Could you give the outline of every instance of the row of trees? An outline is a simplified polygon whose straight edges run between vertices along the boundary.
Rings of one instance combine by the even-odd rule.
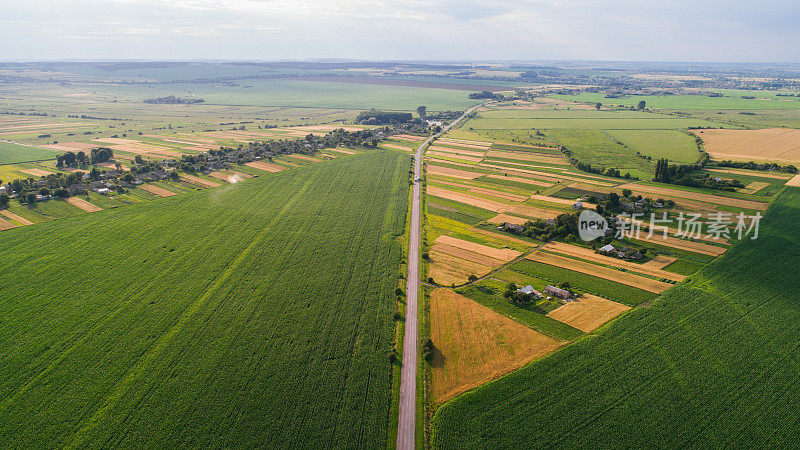
[[[688,165],[671,165],[666,158],[662,158],[657,161],[654,181],[681,185],[685,186],[724,190],[731,191],[744,187],[741,181],[735,180],[722,179],[718,177],[712,177],[707,173],[696,173],[702,166],[696,164]]]

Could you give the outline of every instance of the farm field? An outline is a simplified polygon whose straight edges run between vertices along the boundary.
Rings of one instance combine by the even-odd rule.
[[[347,446],[355,442],[373,448],[386,446],[392,375],[387,353],[393,348],[395,295],[401,247],[394,239],[404,231],[409,157],[399,152],[377,150],[186,195],[4,231],[0,249],[5,256],[0,264],[6,282],[0,286],[0,341],[5,352],[0,356],[0,436],[11,446],[72,445],[149,446],[153,445],[256,446],[268,442],[278,446]],[[34,273],[39,282],[26,283]]]
[[[621,98],[604,98],[604,94],[594,93],[583,93],[576,95],[552,95],[553,98],[582,103],[587,102],[593,104],[597,102],[608,104],[626,106],[636,106],[639,101],[645,101],[649,108],[673,110],[767,110],[800,109],[800,101],[780,101],[772,92],[758,91],[751,92],[719,90],[729,95],[721,97],[712,97],[705,95],[632,95]],[[753,99],[742,99],[742,95],[748,94],[760,97]]]
[[[675,163],[688,164],[695,163],[700,156],[697,147],[693,138],[685,133],[677,130],[612,130],[607,133],[613,138],[644,155],[654,159],[665,158]]]
[[[719,159],[778,162],[782,164],[800,164],[800,130],[792,129],[772,128],[774,129],[744,130],[716,129],[704,130],[697,130],[693,132],[703,139],[705,150],[713,157]]]
[[[0,141],[0,164],[9,164],[23,162],[45,160],[56,158],[60,153],[49,149],[27,146]]]
[[[797,357],[796,341],[800,335],[800,308],[796,302],[797,278],[785,275],[800,256],[800,246],[790,231],[800,216],[800,189],[789,188],[775,200],[762,223],[762,235],[756,240],[746,240],[692,276],[691,281],[666,292],[647,308],[637,308],[601,329],[593,339],[580,340],[545,359],[467,393],[440,408],[433,420],[432,447],[443,448],[512,447],[534,442],[543,446],[609,446],[645,447],[657,442],[665,446],[781,446],[797,438],[800,415],[792,405],[798,393],[798,368],[785,362]],[[620,425],[638,423],[634,429]]]

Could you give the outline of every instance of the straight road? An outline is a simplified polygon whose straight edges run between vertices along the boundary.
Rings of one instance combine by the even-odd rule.
[[[412,200],[411,224],[410,228],[406,298],[405,330],[402,360],[400,393],[399,402],[399,417],[397,443],[397,448],[403,450],[415,449],[415,433],[418,345],[418,295],[420,279],[420,271],[419,267],[421,180],[421,159],[424,149],[433,141],[462,120],[481,105],[477,105],[467,110],[461,116],[436,134],[430,137],[419,146],[415,154]]]

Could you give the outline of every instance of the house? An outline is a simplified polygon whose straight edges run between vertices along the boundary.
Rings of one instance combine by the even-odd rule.
[[[522,288],[521,288],[516,291],[527,295],[531,295],[537,298],[540,298],[544,295],[538,291],[534,289],[531,285],[528,285]]]
[[[568,291],[551,285],[547,285],[544,290],[544,293],[550,295],[558,297],[563,299],[567,299],[571,298],[571,293]]]
[[[507,222],[496,228],[501,231],[505,231],[515,233],[520,233],[524,231],[524,227],[522,225],[514,224]]]
[[[101,194],[108,194],[110,191],[110,189],[106,188],[100,188],[95,191]]]
[[[615,251],[616,250],[614,246],[610,244],[608,244],[604,246],[599,248],[598,251],[602,253],[611,253]]]
[[[643,256],[638,250],[631,248],[622,248],[617,254],[619,258],[627,259],[640,260]]]
[[[572,209],[578,210],[583,208],[583,204],[581,201],[577,201],[572,205]]]

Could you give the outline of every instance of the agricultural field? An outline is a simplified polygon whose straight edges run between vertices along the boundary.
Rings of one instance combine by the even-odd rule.
[[[704,148],[711,156],[717,159],[738,160],[764,162],[777,162],[781,164],[800,164],[800,130],[794,129],[773,128],[771,129],[747,130],[713,129],[693,131],[704,140]]]
[[[635,106],[641,101],[645,101],[647,106],[651,108],[673,110],[791,110],[800,109],[800,101],[793,99],[788,100],[776,97],[775,92],[763,91],[750,91],[716,90],[725,94],[720,97],[713,97],[706,95],[630,95],[618,98],[607,98],[601,93],[582,93],[575,95],[555,95],[551,97],[573,102],[594,104],[598,102],[609,105],[630,106]],[[753,96],[758,98],[750,99],[741,98],[745,96]]]
[[[759,239],[745,240],[692,276],[691,280],[668,291],[645,308],[635,308],[598,331],[593,339],[584,339],[518,371],[469,392],[440,407],[433,420],[431,445],[436,448],[474,448],[523,446],[535,441],[540,446],[581,446],[589,442],[598,447],[647,447],[656,442],[664,446],[782,446],[796,439],[800,415],[792,405],[798,394],[798,368],[786,362],[798,357],[796,343],[800,333],[800,309],[791,293],[798,289],[796,277],[785,276],[787,268],[797,263],[800,247],[791,231],[800,216],[800,189],[788,188],[775,200],[763,221]],[[635,423],[635,428],[621,425]]]
[[[369,448],[386,447],[393,368],[387,354],[392,351],[395,329],[393,318],[401,244],[395,239],[404,233],[409,157],[396,151],[374,150],[220,187],[114,209],[2,231],[0,269],[6,282],[0,286],[0,342],[3,349],[0,377],[0,434],[8,446],[130,446],[174,445],[239,447],[263,445],[344,447],[357,442]]]
[[[0,142],[0,165],[24,162],[47,160],[56,158],[60,153],[56,151],[42,148],[27,146],[6,142]]]

